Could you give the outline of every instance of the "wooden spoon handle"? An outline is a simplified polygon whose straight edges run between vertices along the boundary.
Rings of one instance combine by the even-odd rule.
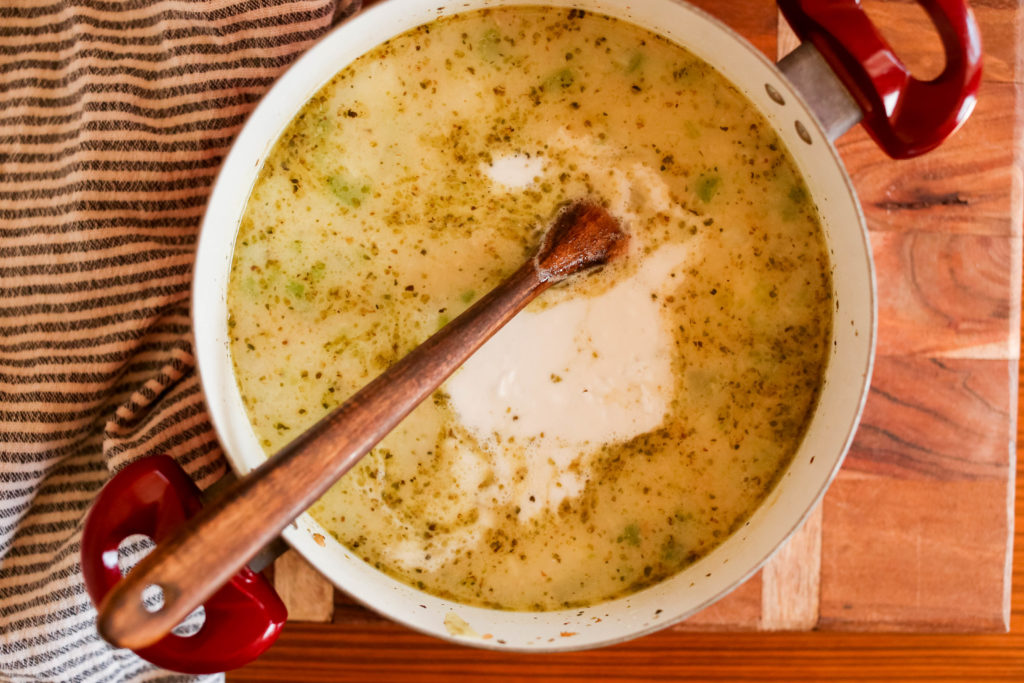
[[[97,628],[104,638],[117,646],[138,649],[155,643],[227,581],[253,555],[314,502],[503,325],[554,281],[540,275],[531,260],[478,302],[227,491],[224,496],[192,519],[178,534],[155,549],[105,597],[98,610]],[[152,584],[163,588],[163,607],[152,613],[143,604],[143,590]]]

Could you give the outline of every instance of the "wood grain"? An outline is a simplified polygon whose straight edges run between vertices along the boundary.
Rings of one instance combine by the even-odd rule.
[[[762,604],[759,628],[768,631],[809,630],[817,626],[820,620],[820,605],[823,516],[823,506],[818,506],[801,528],[778,551],[762,570]]]
[[[761,573],[757,573],[722,599],[688,619],[671,627],[672,630],[685,631],[724,631],[753,630],[759,627],[761,619],[763,594],[763,577]]]
[[[333,585],[294,550],[290,550],[275,561],[274,565],[273,580],[274,588],[288,609],[288,621],[300,621],[330,623],[334,618]]]
[[[877,474],[847,473],[832,485],[824,512],[821,590],[821,627],[832,629],[935,632],[1003,631],[1009,627],[1008,541],[1013,530],[1008,508],[1008,478],[981,481],[968,479],[955,480],[899,479]],[[859,527],[868,533],[850,533]]]
[[[944,63],[937,34],[926,23],[926,13],[912,0],[863,0],[863,4],[885,37],[916,76],[925,78],[937,75]],[[1019,4],[1011,0],[972,0],[970,4],[982,29],[984,78],[990,82],[1021,82],[1021,53],[1019,48],[1023,34],[1017,13]]]
[[[1005,360],[967,360],[888,356],[876,358],[876,369],[871,390],[857,437],[843,467],[843,475],[869,474],[898,480],[963,481],[987,481],[1005,482],[1011,478],[1013,431],[1016,384],[1016,363]]]
[[[1018,112],[1021,111],[1022,86],[1015,83],[997,83],[984,81],[976,109],[964,127],[937,149],[916,159],[895,162],[884,155],[861,129],[855,129],[842,138],[838,147],[854,183],[871,233],[914,232],[1000,236],[1020,236],[1022,228],[1022,179]]]
[[[1008,627],[1012,522],[1013,447],[1020,340],[1021,212],[1019,45],[1004,38],[1006,21],[1019,33],[1020,11],[1016,3],[986,3],[977,8],[984,41],[991,31],[994,38],[977,107],[969,123],[934,153],[896,164],[879,153],[861,130],[848,134],[838,146],[858,190],[868,223],[877,273],[879,317],[876,369],[862,424],[845,465],[824,499],[820,628],[896,631],[1002,631]],[[919,65],[941,59],[933,42],[912,39],[922,23],[908,19],[920,10],[902,2],[872,2],[870,8],[889,38],[914,54],[906,59]]]
[[[680,680],[693,681],[763,681],[857,683],[866,681],[903,682],[968,681],[975,682],[1020,681],[1024,675],[1024,638],[1005,636],[925,636],[824,633],[690,633],[668,630],[625,644],[589,652],[531,656],[458,648],[387,624],[326,628],[317,625],[301,624],[291,626],[281,641],[255,664],[227,676],[230,682],[282,681],[416,681],[424,683],[449,683],[454,680],[528,680],[538,683]]]
[[[1019,290],[1021,240],[1017,237],[981,236],[915,231],[906,233],[872,232],[871,237],[878,288],[878,354],[991,359],[1009,359],[1017,356],[1019,320],[1019,297],[1012,292]]]

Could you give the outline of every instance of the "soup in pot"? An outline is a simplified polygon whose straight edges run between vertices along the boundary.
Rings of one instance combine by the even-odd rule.
[[[830,266],[816,210],[788,152],[761,113],[714,69],[678,45],[622,21],[576,10],[519,7],[467,13],[416,28],[380,46],[345,68],[304,107],[273,148],[254,188],[238,233],[229,289],[231,349],[239,388],[253,427],[267,453],[273,453],[473,303],[530,257],[559,206],[582,197],[603,202],[631,234],[626,258],[551,289],[518,316],[330,490],[310,511],[320,524],[367,563],[420,589],[461,603],[517,610],[551,610],[611,600],[667,578],[706,554],[743,524],[771,490],[799,446],[820,390],[832,327]]]

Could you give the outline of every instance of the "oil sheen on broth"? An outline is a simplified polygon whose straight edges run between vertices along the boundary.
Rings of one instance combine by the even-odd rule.
[[[238,236],[229,294],[231,345],[238,382],[254,429],[268,453],[275,451],[470,305],[530,256],[557,206],[573,198],[598,197],[625,223],[631,235],[629,254],[618,263],[546,292],[316,503],[311,513],[330,533],[373,566],[426,591],[464,603],[522,610],[545,610],[598,603],[658,582],[697,560],[741,526],[774,484],[799,444],[819,391],[831,326],[830,274],[817,214],[782,143],[754,107],[713,69],[680,47],[626,23],[578,11],[518,8],[465,14],[417,28],[377,48],[340,73],[308,103],[276,144],[252,193]]]

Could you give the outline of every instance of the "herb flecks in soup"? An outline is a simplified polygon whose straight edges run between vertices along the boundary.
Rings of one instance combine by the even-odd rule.
[[[389,41],[346,68],[303,109],[273,150],[253,191],[238,237],[229,295],[231,341],[238,382],[255,431],[268,453],[276,450],[470,305],[529,257],[557,206],[568,200],[598,196],[627,226],[632,238],[626,259],[549,291],[514,320],[316,504],[311,513],[335,537],[372,565],[421,589],[464,603],[530,610],[586,605],[617,597],[671,576],[714,548],[746,520],[767,494],[798,447],[820,388],[831,324],[829,266],[815,209],[782,143],[753,106],[710,67],[679,47],[625,23],[576,11],[519,8],[466,14],[427,25]]]

